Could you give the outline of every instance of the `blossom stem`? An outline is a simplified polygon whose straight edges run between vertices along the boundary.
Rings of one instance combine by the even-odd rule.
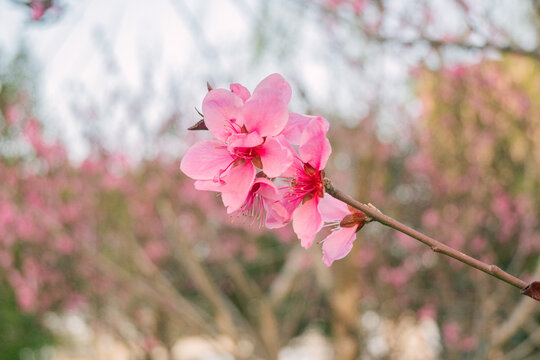
[[[432,251],[446,255],[475,268],[516,287],[524,291],[529,286],[526,282],[504,271],[497,266],[485,263],[477,259],[463,253],[424,234],[384,214],[374,207],[362,203],[352,198],[339,190],[334,188],[330,180],[326,179],[324,181],[326,192],[335,198],[363,212],[380,223],[403,233],[421,242],[430,247]]]

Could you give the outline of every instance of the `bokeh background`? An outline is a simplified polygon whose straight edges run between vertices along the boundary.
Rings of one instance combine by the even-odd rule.
[[[437,255],[405,236],[373,223],[359,232],[352,254],[328,268],[322,264],[319,244],[304,251],[290,228],[270,232],[244,221],[232,223],[215,194],[195,191],[192,182],[179,171],[179,160],[190,145],[207,135],[185,131],[196,122],[208,80],[216,88],[238,81],[251,89],[266,75],[279,71],[294,87],[290,111],[321,115],[329,119],[333,152],[326,172],[334,184],[362,201],[372,203],[390,215],[450,245],[529,281],[540,277],[540,1],[534,0],[203,0],[0,0],[0,360],[135,359],[169,360],[206,359],[536,359],[540,358],[540,307],[517,290],[482,273]]]

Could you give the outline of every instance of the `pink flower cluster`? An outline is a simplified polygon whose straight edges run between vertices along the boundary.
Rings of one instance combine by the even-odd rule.
[[[241,84],[230,84],[230,90],[222,89],[210,90],[203,101],[202,109],[204,123],[215,139],[201,141],[192,146],[182,159],[181,170],[195,181],[195,189],[219,192],[228,213],[235,217],[242,215],[249,216],[268,228],[280,228],[292,221],[293,227],[303,247],[309,248],[325,222],[333,225],[333,232],[323,242],[323,260],[329,266],[336,260],[344,257],[350,252],[357,230],[363,225],[365,218],[350,210],[347,205],[324,193],[324,169],[332,149],[327,138],[328,121],[321,117],[289,113],[288,106],[291,96],[291,87],[280,74],[272,74],[261,81],[252,93]]]

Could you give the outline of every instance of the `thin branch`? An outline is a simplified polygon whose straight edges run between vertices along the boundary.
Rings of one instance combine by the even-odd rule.
[[[269,296],[271,302],[275,307],[282,302],[287,296],[291,290],[297,277],[302,270],[299,264],[303,259],[305,252],[300,246],[296,246],[289,254],[277,277],[273,281],[270,287]]]
[[[89,245],[83,243],[83,249],[85,254],[97,260],[96,268],[108,276],[113,278],[115,282],[131,288],[135,291],[143,294],[168,310],[174,313],[188,325],[208,336],[209,339],[215,339],[218,333],[210,324],[208,316],[200,311],[188,300],[175,291],[173,292],[168,286],[164,286],[158,281],[151,282],[141,277],[134,276],[115,261],[109,258],[96,249],[92,249]],[[211,341],[218,348],[223,348],[217,342]]]
[[[401,39],[397,37],[389,37],[377,34],[373,34],[365,33],[371,39],[383,43],[394,43],[403,46],[412,46],[424,43],[435,49],[440,48],[456,48],[468,50],[489,51],[495,51],[504,54],[513,54],[528,57],[536,60],[540,60],[540,51],[536,49],[530,51],[513,46],[501,46],[488,42],[482,45],[475,45],[470,43],[459,41],[446,41],[425,37],[420,37],[410,40]]]
[[[257,305],[253,307],[254,314],[247,313],[256,321],[259,330],[257,334],[264,345],[266,351],[270,359],[277,359],[280,347],[280,341],[278,321],[272,304],[270,298],[266,296],[256,282],[248,276],[240,264],[233,259],[229,259],[226,263],[224,268],[227,273],[238,289],[249,302]]]
[[[173,249],[173,255],[186,269],[188,273],[200,291],[213,306],[218,314],[217,319],[218,326],[235,341],[238,341],[238,332],[235,324],[233,312],[234,306],[223,293],[207,269],[201,263],[192,251],[191,247],[182,241],[179,227],[176,223],[173,210],[170,203],[160,203],[158,210],[163,220],[163,224],[172,224],[166,227],[166,238]]]
[[[540,50],[538,47],[531,50],[527,50],[521,47],[512,44],[511,39],[506,39],[511,43],[508,45],[499,45],[492,42],[487,39],[485,43],[481,45],[475,45],[465,40],[445,41],[441,39],[430,37],[422,33],[422,29],[416,29],[421,32],[419,36],[413,39],[406,39],[395,36],[389,36],[383,35],[378,31],[373,31],[341,15],[337,12],[330,8],[322,7],[323,13],[349,25],[354,27],[358,27],[367,38],[371,40],[382,44],[389,43],[397,44],[403,46],[409,47],[424,43],[428,45],[433,49],[450,48],[454,48],[475,51],[495,51],[504,54],[513,54],[528,57],[536,60],[540,60]],[[469,22],[469,27],[473,33],[480,33],[475,29],[471,29],[471,25]],[[380,9],[381,13],[385,10]]]
[[[527,338],[519,343],[520,344],[506,354],[506,358],[511,360],[516,359],[523,359],[527,356],[534,351],[537,345],[540,341],[540,328],[538,328],[530,334]]]
[[[421,242],[430,247],[432,251],[446,255],[495,277],[522,290],[526,288],[528,284],[524,281],[504,271],[497,266],[485,263],[461,252],[430,237],[382,213],[375,208],[362,203],[350,197],[339,190],[334,188],[329,180],[325,178],[325,186],[326,192],[335,198],[342,201],[355,208],[363,212],[375,220],[384,225],[388,226],[405,234]]]

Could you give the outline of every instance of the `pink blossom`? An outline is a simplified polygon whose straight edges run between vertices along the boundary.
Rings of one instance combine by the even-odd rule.
[[[31,15],[32,20],[37,21],[41,19],[47,9],[44,4],[42,0],[33,0],[30,5],[32,12],[32,17]]]
[[[281,196],[275,184],[268,179],[261,177],[255,178],[255,180],[244,203],[236,213],[237,216],[242,215],[252,217],[254,221],[259,221],[261,226],[264,225],[268,228],[278,228],[284,226],[289,220],[289,214],[280,201]]]
[[[319,207],[319,199],[323,197],[324,193],[323,176],[325,167],[331,151],[331,147],[326,135],[328,127],[326,120],[317,116],[305,125],[299,142],[298,155],[294,160],[292,165],[285,174],[289,187],[285,197],[285,205],[292,214],[293,228],[303,247],[308,248],[312,245],[317,232],[321,229],[323,223]]]
[[[351,6],[355,14],[359,14],[362,13],[367,5],[368,1],[366,0],[326,0],[326,5],[329,9],[336,10],[342,5],[347,5]]]
[[[447,346],[452,346],[458,342],[460,337],[461,330],[459,324],[454,321],[450,321],[452,322],[445,323],[443,326],[443,335],[445,342],[449,345]]]
[[[5,120],[7,125],[13,125],[17,123],[22,117],[22,113],[20,109],[16,106],[12,105],[8,105],[5,110],[4,115]]]
[[[322,241],[323,261],[327,266],[331,266],[334,261],[345,257],[352,249],[353,243],[356,238],[356,232],[365,224],[366,216],[365,214],[326,194],[321,200],[319,204],[323,219],[326,222],[334,225],[331,234]]]
[[[293,113],[292,112],[289,114],[289,118],[286,125],[281,133],[287,142],[293,145],[298,145],[300,144],[303,132],[307,125],[313,120],[317,119],[317,116],[301,115],[303,114]],[[328,131],[329,127],[329,123],[324,120],[322,122],[326,131]]]
[[[209,91],[203,102],[204,123],[217,140],[202,141],[191,147],[182,159],[181,170],[190,177],[196,180],[196,188],[200,190],[220,191],[228,213],[236,212],[244,203],[254,183],[257,168],[263,170],[266,175],[271,178],[279,176],[289,167],[293,159],[292,154],[283,137],[279,137],[288,120],[288,104],[291,94],[290,85],[278,74],[272,74],[260,82],[251,96],[248,90],[238,84],[231,84],[231,91],[224,89],[217,89]]]

